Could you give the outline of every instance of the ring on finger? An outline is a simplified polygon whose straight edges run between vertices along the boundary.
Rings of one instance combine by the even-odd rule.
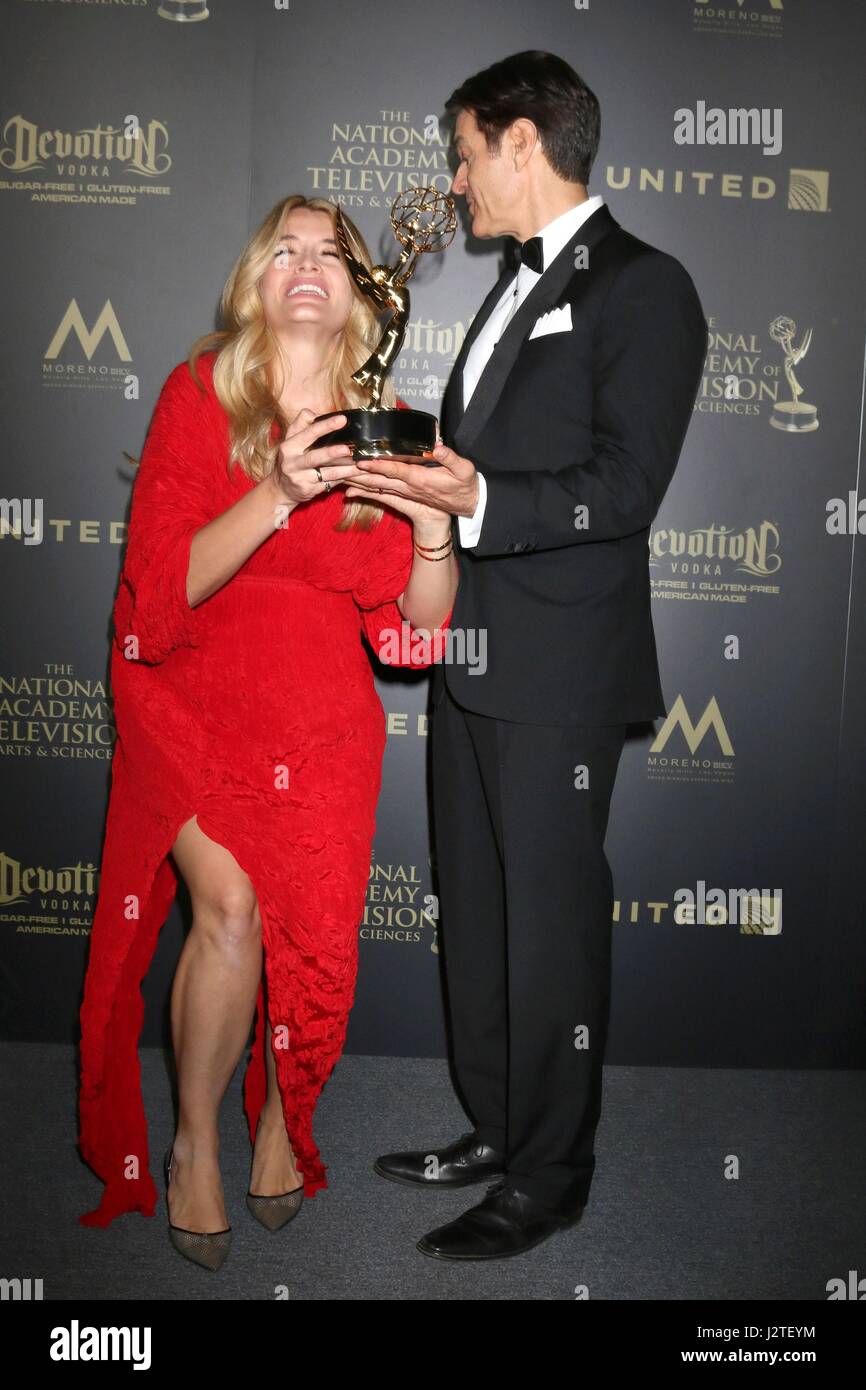
[[[316,465],[315,471],[317,478],[320,483],[325,481],[322,474],[321,469]]]

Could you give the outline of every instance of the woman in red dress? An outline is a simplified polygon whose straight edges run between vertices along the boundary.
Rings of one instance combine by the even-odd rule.
[[[338,414],[315,426],[313,417],[366,402],[351,377],[378,340],[377,320],[349,274],[336,242],[332,204],[296,195],[277,204],[239,257],[222,294],[223,331],[202,338],[169,375],[157,401],[136,478],[125,558],[114,608],[111,674],[117,731],[100,882],[81,1011],[80,1149],[105,1186],[98,1209],[81,1216],[82,1224],[104,1226],[128,1210],[153,1215],[157,1193],[151,1177],[137,1047],[144,1013],[140,989],[181,875],[190,891],[194,917],[172,983],[171,1018],[179,1097],[178,1123],[166,1170],[170,1231],[175,1248],[208,1268],[219,1268],[231,1240],[218,1161],[220,1102],[257,1021],[244,1083],[244,1106],[254,1150],[247,1205],[273,1230],[328,1182],[311,1127],[315,1103],[343,1048],[356,979],[358,926],[363,912],[386,727],[362,633],[375,652],[418,627],[435,636],[420,653],[416,639],[398,644],[406,666],[440,659],[457,583],[449,516],[392,494],[379,506],[342,446],[319,447],[318,437],[343,422]],[[346,219],[368,267],[371,259],[357,229]],[[388,382],[382,406],[396,403]]]

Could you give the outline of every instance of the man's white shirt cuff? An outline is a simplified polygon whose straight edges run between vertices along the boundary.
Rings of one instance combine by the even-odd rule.
[[[471,517],[460,516],[457,518],[460,541],[462,546],[470,548],[477,544],[480,537],[487,496],[486,481],[482,473],[476,472],[479,486],[479,499],[475,511]]]

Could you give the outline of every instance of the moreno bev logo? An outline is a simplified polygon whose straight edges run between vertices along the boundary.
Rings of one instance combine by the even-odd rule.
[[[72,297],[58,325],[45,352],[45,362],[52,362],[57,359],[71,333],[75,337],[87,360],[91,360],[95,351],[107,333],[113,343],[118,359],[124,362],[131,362],[131,354],[110,299],[106,299],[91,328],[88,327],[76,299]]]

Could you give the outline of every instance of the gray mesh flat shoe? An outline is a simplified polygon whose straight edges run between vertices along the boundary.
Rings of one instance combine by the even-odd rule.
[[[176,1226],[169,1222],[169,1236],[172,1244],[179,1253],[200,1266],[215,1271],[221,1267],[228,1255],[231,1244],[231,1226],[220,1231],[208,1233],[190,1231]],[[164,1159],[164,1170],[166,1190],[170,1184],[173,1152],[170,1145]]]
[[[246,1197],[246,1206],[257,1221],[271,1231],[277,1231],[296,1216],[302,1205],[304,1192],[302,1182],[299,1187],[282,1194],[272,1196],[256,1195],[249,1191]]]

